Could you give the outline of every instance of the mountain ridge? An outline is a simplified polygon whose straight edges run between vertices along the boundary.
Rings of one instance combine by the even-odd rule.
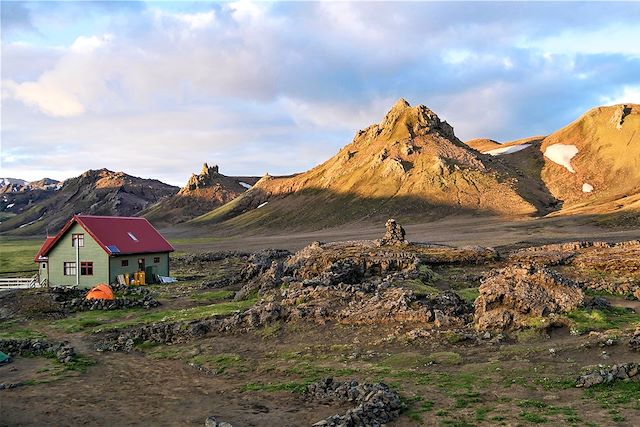
[[[178,188],[154,179],[145,179],[129,175],[123,172],[114,172],[104,168],[96,170],[88,170],[79,176],[65,180],[61,187],[44,200],[27,206],[25,210],[17,215],[7,219],[0,224],[0,231],[16,234],[39,234],[46,230],[53,232],[62,227],[71,216],[79,213],[99,215],[133,216],[146,207],[177,192]]]
[[[265,176],[250,190],[230,204],[195,219],[192,223],[219,223],[235,218],[229,223],[241,226],[245,224],[291,225],[296,223],[296,217],[307,217],[321,227],[345,222],[338,212],[332,212],[329,207],[340,210],[342,204],[348,203],[354,221],[372,216],[372,205],[376,205],[374,215],[419,216],[450,214],[455,212],[509,214],[528,216],[545,210],[553,201],[549,194],[532,196],[531,192],[519,192],[520,180],[527,181],[526,176],[520,176],[499,160],[473,150],[457,138],[452,127],[424,105],[412,107],[403,99],[399,99],[391,108],[380,122],[357,132],[353,140],[327,161],[305,172],[287,178]],[[318,214],[309,213],[308,203],[316,204],[319,209]]]

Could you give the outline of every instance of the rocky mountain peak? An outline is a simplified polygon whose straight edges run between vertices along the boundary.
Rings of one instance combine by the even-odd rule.
[[[437,132],[449,138],[455,138],[453,129],[447,122],[442,120],[431,110],[423,105],[412,107],[404,98],[399,98],[385,116],[381,123],[377,127],[376,134],[383,137],[387,137],[391,139],[407,139],[425,135],[430,133]]]
[[[395,102],[390,111],[393,110],[399,110],[401,111],[412,106],[410,104],[408,101],[401,97]]]
[[[200,173],[200,175],[214,175],[219,174],[219,167],[220,166],[216,165],[209,167],[207,163],[205,162]]]
[[[188,181],[186,186],[179,192],[182,194],[187,193],[194,190],[206,188],[214,185],[221,176],[219,172],[219,165],[210,166],[206,163],[204,163],[202,168],[200,174],[192,174]]]

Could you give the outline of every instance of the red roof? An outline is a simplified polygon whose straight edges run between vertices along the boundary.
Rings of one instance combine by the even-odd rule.
[[[75,215],[51,241],[47,240],[39,252],[37,256],[45,256],[55,244],[68,230],[73,224],[77,223],[110,255],[162,252],[171,252],[175,250],[170,243],[151,225],[147,219],[138,217],[125,217],[105,216]]]
[[[48,251],[48,250],[52,244],[56,239],[57,236],[47,236],[45,241],[37,253],[34,260],[36,262],[38,262],[42,260],[41,258],[46,258],[43,254]]]

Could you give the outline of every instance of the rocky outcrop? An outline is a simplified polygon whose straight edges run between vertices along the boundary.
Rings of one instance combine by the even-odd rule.
[[[205,162],[199,175],[192,174],[185,187],[182,188],[178,194],[182,194],[199,189],[205,188],[213,184],[215,179],[219,174],[219,168],[217,164],[211,167]]]
[[[397,251],[391,250],[387,251],[383,248],[378,248],[373,241],[360,241],[359,242],[321,243],[316,241],[297,253],[288,260],[286,265],[288,274],[302,280],[317,279],[328,284],[339,282],[354,283],[359,282],[369,277],[380,276],[400,271],[414,269],[420,263],[416,253],[411,251]]]
[[[419,298],[410,290],[394,287],[388,279],[358,284],[318,285],[299,283],[293,283],[289,287],[270,297],[270,301],[260,303],[246,311],[224,320],[224,329],[252,329],[264,326],[276,321],[292,322],[304,321],[322,324],[333,321],[345,324],[370,325],[396,323],[401,324],[441,326],[461,326],[472,321],[472,306],[461,299],[453,292],[446,292],[436,296],[427,298]]]
[[[553,271],[544,268],[530,267],[509,267],[501,269],[494,270],[483,280],[479,289],[480,294],[475,303],[475,325],[478,330],[503,330],[516,329],[528,326],[528,322],[532,319],[549,316],[553,314],[572,310],[580,306],[584,301],[584,294],[575,282],[562,277]]]
[[[284,274],[284,262],[291,254],[288,250],[268,249],[250,255],[247,261],[247,265],[243,268],[238,277],[238,281],[247,283],[236,293],[234,300],[240,300],[257,291],[262,293],[267,290],[280,285]]]
[[[640,380],[640,365],[637,363],[626,363],[624,364],[614,365],[610,367],[600,367],[599,369],[591,370],[580,376],[576,380],[576,387],[581,388],[588,388],[600,384],[606,384],[620,380]]]
[[[384,425],[398,418],[402,405],[398,394],[383,383],[368,384],[368,383],[361,384],[354,380],[345,382],[335,381],[331,378],[327,378],[307,386],[304,396],[306,400],[312,401],[346,403],[355,404],[354,408],[350,409],[344,414],[331,416],[314,424],[313,427],[332,427],[379,426]]]
[[[53,357],[62,363],[68,363],[74,360],[76,356],[74,348],[67,342],[52,343],[41,339],[0,339],[0,351],[14,357],[18,355],[32,355],[49,357]]]

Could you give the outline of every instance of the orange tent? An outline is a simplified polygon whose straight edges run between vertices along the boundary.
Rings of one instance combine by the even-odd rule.
[[[99,284],[91,289],[86,296],[87,300],[95,299],[110,300],[114,300],[114,295],[112,290],[110,286],[106,284]]]

